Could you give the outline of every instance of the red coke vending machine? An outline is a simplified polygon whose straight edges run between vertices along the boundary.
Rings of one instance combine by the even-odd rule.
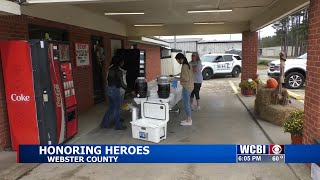
[[[74,87],[70,57],[69,45],[65,43],[49,42],[38,40],[32,40],[28,41],[12,41],[0,42],[0,52],[2,63],[7,105],[8,114],[12,146],[13,150],[18,150],[19,144],[59,144],[64,142],[74,136],[77,132],[77,125],[78,121],[77,106]]]

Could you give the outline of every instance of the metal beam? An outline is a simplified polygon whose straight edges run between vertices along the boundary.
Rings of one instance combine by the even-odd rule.
[[[250,30],[252,31],[256,31],[265,27],[275,22],[276,21],[281,19],[309,5],[310,2],[307,0],[278,0],[278,1],[274,3],[264,11],[260,13],[261,15],[257,17],[250,21]]]
[[[167,47],[171,45],[167,42],[163,40],[158,40],[153,38],[145,37],[128,37],[128,41],[141,43],[153,45],[162,46],[167,46]]]

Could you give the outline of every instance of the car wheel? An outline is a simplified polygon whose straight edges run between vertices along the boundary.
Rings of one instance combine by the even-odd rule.
[[[301,88],[304,84],[305,79],[303,75],[301,73],[295,72],[291,72],[293,73],[289,73],[286,77],[285,80],[285,84],[287,88],[292,89],[297,89]]]
[[[212,72],[210,69],[204,69],[202,73],[203,77],[204,80],[208,80],[211,79],[213,73]]]
[[[232,76],[236,78],[239,77],[240,73],[240,68],[238,67],[234,67],[236,68],[233,68],[232,72]]]

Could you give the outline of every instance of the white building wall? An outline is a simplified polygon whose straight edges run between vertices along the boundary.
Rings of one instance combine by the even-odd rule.
[[[197,43],[195,42],[179,42],[177,43],[176,44],[176,48],[174,48],[174,43],[170,43],[170,48],[174,49],[178,49],[184,51],[189,51],[193,52],[197,51]]]
[[[176,61],[175,57],[177,53],[178,52],[172,52],[171,57],[172,58],[167,58],[161,59],[161,75],[176,75],[180,73],[181,71],[181,65]]]
[[[188,61],[190,62],[192,59],[192,53],[191,52],[187,52],[186,54],[185,52],[185,55]]]
[[[234,43],[204,43],[198,44],[198,52],[200,56],[211,53],[211,54],[218,53],[224,53],[228,50],[233,49],[242,49],[242,44],[241,42],[238,42]]]
[[[218,42],[198,43],[197,45],[197,42],[178,42],[176,43],[176,47],[175,49],[178,49],[184,51],[184,52],[189,51],[194,52],[198,52],[200,56],[211,53],[211,54],[218,53],[224,53],[228,50],[233,49],[242,49],[242,42]],[[170,48],[174,49],[174,44],[175,43],[170,43]],[[187,57],[188,61],[190,57],[189,58]]]
[[[262,48],[262,56],[279,56],[279,55],[281,51],[281,46],[275,46],[277,47],[272,47]],[[291,56],[292,52],[292,46],[289,46],[287,51],[287,55],[290,56]],[[293,47],[293,51],[295,50]]]

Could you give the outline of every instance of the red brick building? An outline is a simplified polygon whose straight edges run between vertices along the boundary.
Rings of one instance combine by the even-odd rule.
[[[137,48],[145,50],[146,54],[146,79],[149,81],[155,79],[160,73],[160,46],[139,43],[135,43],[128,41],[127,37],[122,36],[98,31],[57,22],[46,20],[25,15],[18,16],[12,15],[14,16],[0,16],[0,40],[29,40],[29,24],[66,31],[68,35],[68,41],[72,44],[74,42],[82,42],[91,44],[92,36],[102,37],[105,53],[105,65],[104,70],[107,69],[111,59],[111,40],[121,40],[122,48],[129,48],[135,44]],[[89,109],[94,105],[93,74],[92,66],[82,67],[75,67],[74,65],[73,71],[76,95],[80,113]],[[1,61],[0,62],[0,114],[0,151],[6,147],[10,147],[10,136],[5,94],[2,70]],[[71,44],[71,59],[74,58],[73,47]]]

